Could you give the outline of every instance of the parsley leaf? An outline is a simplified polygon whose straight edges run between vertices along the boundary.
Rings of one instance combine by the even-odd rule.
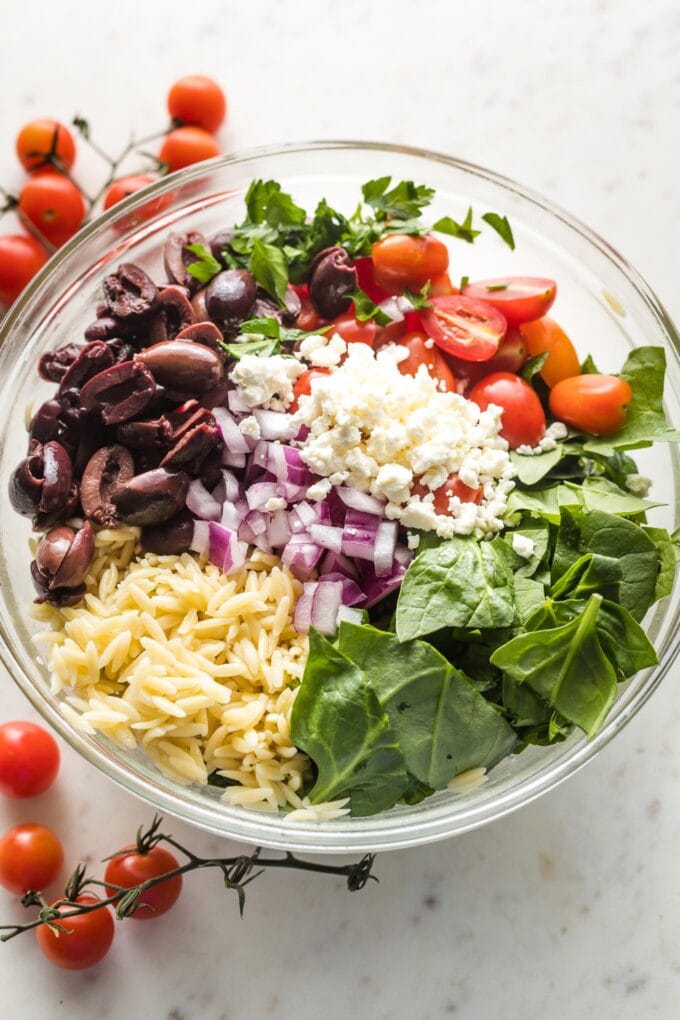
[[[509,222],[506,216],[502,216],[493,212],[487,212],[480,217],[496,231],[505,243],[509,246],[511,250],[515,250],[515,243],[513,233]]]
[[[187,268],[187,272],[196,279],[205,284],[209,283],[216,275],[222,271],[222,265],[211,253],[206,247],[200,244],[192,244],[187,246],[187,250],[197,256],[197,261],[191,264]]]
[[[481,232],[472,228],[473,209],[470,205],[463,223],[459,223],[451,217],[447,216],[441,218],[433,225],[432,229],[437,232],[444,233],[467,242],[468,243],[473,243],[475,239]]]
[[[229,355],[237,360],[246,355],[253,355],[265,357],[271,356],[279,352],[280,348],[280,342],[278,338],[269,338],[264,335],[258,338],[232,342],[232,343],[221,342],[220,345]]]
[[[508,283],[500,283],[502,284],[486,285],[485,289],[489,292],[494,292],[503,291],[508,289],[509,285]]]
[[[388,191],[392,178],[388,176],[367,182],[362,188],[362,192],[365,202],[375,210],[376,219],[383,221],[388,218],[403,220],[417,219],[421,215],[422,209],[429,205],[434,194],[434,189],[421,185],[417,185],[412,181],[401,181]]]
[[[358,288],[351,296],[354,303],[354,315],[358,321],[364,321],[373,318],[379,326],[388,326],[393,320],[360,289]]]
[[[544,352],[530,358],[523,367],[521,372],[522,378],[528,382],[530,382],[535,375],[540,372],[549,355],[549,352]]]
[[[268,338],[279,339],[281,335],[281,326],[278,320],[273,317],[265,317],[243,321],[239,327],[240,334],[258,334]]]
[[[466,275],[461,277],[461,280],[459,285],[459,289],[462,291],[464,287],[465,287],[469,284],[470,280],[469,276]]]
[[[256,238],[253,242],[251,255],[248,264],[249,269],[255,279],[269,294],[277,299],[282,305],[288,284],[288,267],[285,255],[280,248]]]
[[[407,290],[404,292],[404,296],[412,305],[414,310],[419,310],[431,307],[431,303],[428,299],[431,286],[431,281],[427,281],[418,293]]]

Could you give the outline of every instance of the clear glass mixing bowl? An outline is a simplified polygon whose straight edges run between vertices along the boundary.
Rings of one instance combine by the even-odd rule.
[[[9,474],[26,449],[24,408],[45,398],[50,388],[36,376],[39,353],[69,341],[79,341],[99,299],[102,276],[120,260],[135,261],[158,272],[162,243],[169,229],[211,232],[243,217],[243,196],[252,178],[275,178],[308,209],[324,196],[341,211],[354,210],[362,182],[385,175],[425,182],[437,189],[431,219],[447,214],[461,220],[470,204],[478,216],[490,209],[510,217],[517,248],[511,252],[491,230],[485,230],[472,246],[454,242],[451,247],[451,277],[520,274],[554,277],[559,283],[558,318],[583,354],[590,351],[602,370],[618,370],[629,350],[641,344],[663,344],[668,357],[667,412],[675,423],[680,422],[680,344],[677,331],[652,291],[624,259],[578,221],[511,181],[490,172],[437,153],[386,145],[345,142],[296,144],[227,157],[180,172],[131,197],[86,227],[54,256],[11,309],[0,330],[0,491],[6,493]],[[0,503],[0,653],[11,675],[44,718],[95,767],[153,806],[220,835],[277,848],[322,853],[392,849],[421,844],[464,832],[508,813],[555,786],[586,763],[634,716],[668,671],[680,647],[678,588],[651,612],[645,624],[659,654],[659,665],[634,677],[623,689],[602,731],[591,742],[578,733],[553,748],[534,747],[497,765],[483,786],[465,794],[440,793],[414,807],[401,807],[373,817],[317,824],[289,822],[285,816],[229,807],[220,801],[220,789],[183,785],[161,774],[142,753],[125,751],[102,736],[83,735],[63,716],[47,685],[45,668],[30,637],[35,630],[27,610],[34,595],[28,571],[30,522],[14,513],[6,497]],[[680,459],[676,449],[664,445],[637,453],[642,472],[654,478],[654,497],[667,505],[653,512],[652,521],[672,529],[679,525],[676,506]]]

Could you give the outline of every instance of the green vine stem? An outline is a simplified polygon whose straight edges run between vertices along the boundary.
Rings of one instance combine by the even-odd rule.
[[[344,877],[349,891],[362,890],[370,880],[379,881],[372,873],[375,854],[367,854],[355,863],[347,865],[331,865],[305,861],[288,852],[278,858],[262,856],[262,848],[256,848],[252,853],[234,857],[212,858],[200,857],[168,835],[161,833],[162,817],[156,815],[147,830],[140,826],[136,839],[137,853],[144,854],[160,843],[167,844],[186,857],[186,861],[172,871],[129,888],[118,887],[87,876],[84,865],[78,865],[67,881],[63,898],[49,905],[41,892],[32,891],[25,894],[21,902],[25,907],[40,906],[40,911],[36,917],[24,924],[0,925],[0,941],[5,942],[44,923],[52,930],[61,934],[71,934],[67,924],[69,917],[85,914],[109,905],[116,908],[116,917],[121,920],[132,915],[138,909],[153,909],[140,902],[140,897],[146,890],[171,878],[202,869],[215,868],[222,873],[225,888],[237,892],[240,916],[245,906],[245,887],[269,869],[289,869]],[[92,904],[77,903],[77,897],[94,886],[116,889],[113,894]],[[129,849],[122,849],[104,859],[105,861],[129,852]]]

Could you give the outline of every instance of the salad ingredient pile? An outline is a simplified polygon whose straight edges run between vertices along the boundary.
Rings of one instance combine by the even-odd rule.
[[[365,183],[359,208],[349,219],[323,200],[310,215],[273,181],[254,181],[245,197],[246,219],[207,237],[198,230],[168,236],[157,269],[123,261],[103,281],[103,296],[84,340],[43,354],[39,373],[58,387],[32,415],[28,453],[11,477],[10,500],[38,531],[31,568],[53,687],[74,723],[132,748],[140,744],[176,780],[216,785],[230,804],[288,811],[303,821],[373,813],[447,789],[463,790],[512,752],[565,739],[576,726],[592,737],[604,723],[620,682],[657,661],[641,623],[649,607],[673,588],[678,538],[647,522],[647,484],[628,451],[654,442],[679,439],[662,414],[664,350],[647,346],[631,352],[619,374],[602,374],[588,357],[581,365],[570,338],[551,317],[559,288],[554,280],[515,276],[451,283],[448,248],[436,233],[474,243],[473,214],[423,223],[432,189],[383,178]],[[514,251],[516,241],[507,219],[489,211],[480,220]]]

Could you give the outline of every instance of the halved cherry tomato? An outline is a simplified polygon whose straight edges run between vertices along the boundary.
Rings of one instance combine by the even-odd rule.
[[[166,164],[171,172],[220,155],[219,145],[214,136],[200,127],[185,126],[174,129],[167,134],[159,152],[159,159]]]
[[[106,905],[90,912],[65,918],[61,923],[68,930],[68,934],[53,931],[43,923],[35,929],[38,946],[50,962],[64,969],[71,970],[79,970],[93,966],[100,962],[108,952],[112,944],[115,933],[113,915]],[[84,893],[75,900],[79,904],[94,904],[100,901],[98,897]]]
[[[439,381],[441,391],[456,392],[456,381],[454,375],[441,353],[436,346],[426,347],[428,337],[421,333],[415,332],[404,335],[399,342],[399,346],[405,346],[409,352],[409,357],[398,363],[399,372],[406,375],[415,375],[421,365],[425,365],[430,375]]]
[[[406,320],[404,319],[398,322],[393,322],[386,326],[382,327],[377,327],[374,345],[374,349],[378,349],[386,344],[399,342],[409,331]]]
[[[549,387],[554,387],[559,381],[580,375],[579,359],[575,348],[568,336],[554,320],[548,317],[544,317],[535,321],[522,324],[521,333],[526,343],[528,353],[532,357],[548,352],[548,356],[540,372],[541,377]]]
[[[431,235],[414,236],[394,233],[373,244],[372,255],[376,283],[392,293],[400,292],[407,288],[413,290],[419,289],[431,278],[446,272],[449,262],[448,248],[443,242]]]
[[[19,208],[52,244],[59,246],[66,242],[79,228],[85,216],[86,208],[81,192],[70,180],[58,173],[41,171],[34,173],[23,187],[19,197]]]
[[[357,279],[359,288],[375,303],[379,304],[389,296],[389,293],[377,284],[375,277],[375,270],[373,262],[370,257],[363,257],[355,260],[354,267],[357,273]]]
[[[495,354],[507,330],[507,323],[502,314],[486,303],[460,295],[433,298],[429,307],[420,312],[421,321],[428,335],[446,352],[467,361],[486,361]]]
[[[126,848],[127,852],[118,854],[108,861],[105,873],[108,897],[114,895],[117,887],[130,888],[144,883],[149,880],[162,876],[177,869],[179,864],[175,856],[163,847],[157,845],[143,853],[139,853],[134,845]],[[131,915],[135,920],[151,920],[169,911],[178,899],[182,890],[183,879],[181,875],[171,877],[165,881],[142,892],[139,900],[140,908]]]
[[[448,362],[457,378],[466,379],[473,383],[492,373],[500,371],[518,374],[527,359],[527,353],[524,339],[519,329],[515,327],[509,327],[506,336],[501,342],[495,355],[487,361],[481,362],[473,362],[467,361],[447,355]]]
[[[154,182],[157,178],[151,174],[133,174],[119,179],[113,182],[106,191],[103,202],[103,209],[107,210],[116,204],[150,184]]]
[[[491,403],[502,408],[502,426],[500,432],[513,449],[521,445],[537,446],[545,432],[546,422],[544,411],[539,399],[532,387],[519,376],[506,372],[497,372],[485,377],[473,387],[468,396],[474,402],[484,411]]]
[[[315,378],[330,374],[331,369],[325,368],[314,368],[308,370],[299,376],[294,386],[294,392],[293,400],[288,409],[289,413],[294,414],[298,409],[298,403],[300,398],[304,395],[310,395],[312,384]]]
[[[167,101],[168,110],[172,118],[185,124],[197,126],[211,132],[216,132],[226,117],[226,100],[223,90],[214,80],[202,75],[190,75],[176,81],[172,86],[168,94]]]
[[[310,332],[318,328],[323,325],[323,321],[318,314],[310,300],[308,286],[305,284],[292,285],[293,290],[297,293],[301,303],[301,310],[295,322],[295,327],[306,332]]]
[[[16,152],[21,163],[26,170],[48,169],[54,165],[46,162],[48,156],[53,155],[63,169],[71,169],[75,160],[76,148],[73,136],[66,126],[54,120],[44,118],[35,120],[24,125],[16,139]]]
[[[63,864],[63,851],[61,843],[58,838],[50,829],[38,824],[18,824],[6,832],[0,841],[0,886],[20,896],[30,890],[41,891],[53,883],[57,877]]]
[[[347,343],[362,343],[372,347],[376,337],[376,324],[374,318],[363,321],[356,319],[353,312],[349,311],[337,317],[333,322],[328,336],[338,335]]]
[[[521,277],[505,277],[472,282],[465,285],[462,289],[463,294],[472,298],[486,302],[503,314],[509,325],[517,325],[540,318],[547,313],[555,300],[557,285],[555,281],[545,278]]]
[[[560,380],[551,390],[549,401],[550,410],[556,418],[584,432],[594,435],[609,435],[619,430],[625,424],[627,408],[633,396],[631,388],[627,381],[616,376],[597,374],[586,374]]]
[[[483,498],[483,487],[479,486],[474,488],[467,485],[460,480],[457,474],[453,472],[442,486],[434,491],[434,500],[433,505],[436,513],[442,515],[450,515],[449,499],[455,495],[463,502],[472,502],[479,505]],[[422,497],[431,491],[419,481],[412,486],[412,494]]]
[[[444,272],[431,278],[430,282],[429,295],[431,297],[448,296],[461,293],[452,283],[448,272]]]
[[[0,303],[10,305],[47,260],[48,256],[42,245],[33,237],[16,234],[0,236]]]

